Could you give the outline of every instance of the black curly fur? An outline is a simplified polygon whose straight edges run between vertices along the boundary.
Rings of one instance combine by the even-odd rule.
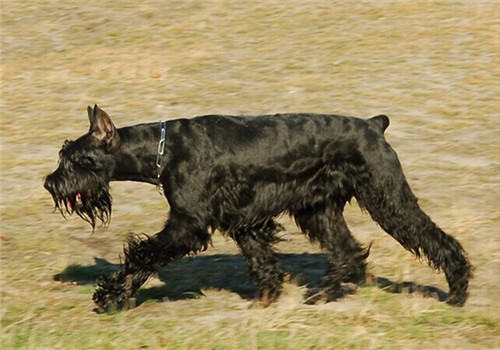
[[[247,262],[251,278],[256,282],[259,288],[260,292],[259,298],[266,304],[273,302],[278,298],[281,292],[284,274],[276,264],[276,259],[271,245],[280,241],[276,234],[284,228],[269,217],[262,222],[258,223],[251,227],[242,228],[237,231],[230,232],[231,237],[236,241],[241,251]]]
[[[435,225],[421,209],[407,182],[396,154],[385,139],[383,134],[389,123],[387,116],[378,116],[367,120],[331,115],[303,114],[285,114],[254,117],[210,116],[167,121],[165,152],[161,160],[160,180],[171,209],[169,218],[163,230],[152,236],[131,236],[124,250],[125,260],[121,272],[99,281],[94,300],[101,311],[121,308],[156,270],[174,260],[207,249],[212,232],[218,228],[236,241],[248,263],[250,274],[260,288],[260,297],[267,304],[280,296],[283,274],[276,263],[272,247],[280,229],[274,218],[283,213],[289,213],[312,241],[317,241],[328,254],[329,268],[317,287],[307,292],[308,302],[314,302],[318,299],[335,300],[344,294],[343,282],[363,282],[369,249],[354,240],[343,218],[344,205],[353,198],[391,235],[405,248],[417,256],[425,256],[433,268],[444,271],[450,288],[448,303],[462,306],[467,298],[467,288],[472,269],[461,245]],[[107,114],[96,106],[89,109],[90,132],[62,148],[59,168],[47,178],[45,185],[59,208],[70,202],[72,210],[84,215],[94,227],[96,217],[108,222],[111,211],[111,198],[107,192],[109,180],[131,180],[158,184],[156,163],[157,147],[161,132],[159,122],[116,129]]]

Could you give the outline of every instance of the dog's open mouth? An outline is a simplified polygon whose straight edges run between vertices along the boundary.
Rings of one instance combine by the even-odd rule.
[[[72,202],[70,199],[66,199],[66,206],[70,209],[68,210],[73,211],[73,208],[76,208],[82,205],[82,197],[81,193],[76,193],[75,197],[74,195],[74,199]]]
[[[63,197],[54,196],[55,208],[58,209],[63,216],[70,215],[75,213],[90,224],[94,229],[97,220],[101,221],[105,226],[109,223],[111,215],[111,197],[109,193],[106,189],[101,189],[96,191],[90,190],[79,192]]]
[[[85,205],[91,201],[92,195],[92,191],[88,190],[86,194],[82,194],[82,192],[78,192],[74,194],[69,196],[63,200],[60,201],[61,204],[64,203],[64,208],[61,208],[60,204],[56,203],[56,207],[61,210],[61,209],[66,213],[70,215],[75,212],[77,213],[83,209]]]

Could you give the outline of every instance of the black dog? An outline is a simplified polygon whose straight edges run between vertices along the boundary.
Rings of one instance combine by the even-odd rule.
[[[420,207],[405,178],[397,155],[383,137],[390,120],[384,114],[367,120],[333,115],[299,114],[284,114],[253,117],[209,116],[138,125],[116,129],[106,113],[96,106],[88,109],[90,130],[75,141],[66,141],[63,145],[57,170],[46,178],[45,187],[52,195],[56,206],[63,213],[76,213],[94,226],[98,220],[108,223],[111,211],[110,181],[119,180],[139,181],[163,186],[165,195],[170,205],[170,215],[163,230],[150,237],[129,239],[122,271],[101,279],[93,298],[101,311],[124,307],[141,286],[158,268],[185,255],[207,249],[215,228],[229,235],[236,241],[248,263],[251,275],[260,289],[260,299],[266,304],[275,300],[280,294],[283,274],[276,265],[272,247],[280,226],[274,219],[284,212],[294,217],[299,227],[314,241],[318,241],[329,257],[329,267],[318,288],[308,291],[309,301],[334,300],[341,295],[341,282],[362,280],[369,249],[364,248],[353,238],[343,218],[344,205],[353,197],[368,211],[373,219],[405,248],[418,256],[425,255],[433,268],[444,271],[450,288],[448,304],[461,306],[466,302],[471,267],[460,244],[436,226]]]

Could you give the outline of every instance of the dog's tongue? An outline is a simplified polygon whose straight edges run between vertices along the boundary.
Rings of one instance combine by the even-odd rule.
[[[77,193],[75,196],[75,206],[76,206],[82,203],[81,197],[81,193]],[[72,209],[73,209],[73,207],[72,203],[68,198],[66,202],[66,203],[69,208]]]

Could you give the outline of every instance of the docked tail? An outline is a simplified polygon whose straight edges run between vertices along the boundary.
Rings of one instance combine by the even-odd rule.
[[[385,115],[381,114],[373,117],[367,120],[370,122],[378,128],[382,133],[386,130],[390,123],[389,118]]]

